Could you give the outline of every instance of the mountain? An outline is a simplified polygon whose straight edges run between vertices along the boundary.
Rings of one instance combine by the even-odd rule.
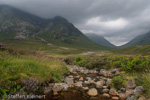
[[[85,34],[88,38],[96,43],[97,43],[104,46],[109,47],[116,48],[116,46],[112,44],[102,36],[94,34],[95,33],[88,33],[86,34]]]
[[[142,35],[140,35],[136,37],[132,40],[127,43],[127,44],[120,46],[120,48],[122,48],[134,46],[146,45],[150,45],[150,32],[147,33]]]
[[[65,19],[59,16],[49,19],[45,19],[20,10],[6,5],[0,5],[0,42],[11,46],[18,47],[22,47],[31,48],[35,47],[35,49],[50,46],[61,46],[65,47],[84,48],[97,49],[97,50],[101,49],[105,49],[106,47],[99,45],[95,43],[90,40],[72,24]]]

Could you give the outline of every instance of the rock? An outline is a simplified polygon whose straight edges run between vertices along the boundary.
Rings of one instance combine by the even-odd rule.
[[[76,72],[76,69],[74,67],[70,67],[70,71],[71,73]]]
[[[108,77],[112,78],[113,77],[112,73],[110,71],[106,71],[108,72],[103,76]]]
[[[104,89],[103,88],[102,93],[108,93],[109,91],[109,89]]]
[[[110,97],[110,95],[106,93],[105,92],[102,96],[107,99],[111,98]]]
[[[120,75],[120,71],[117,69],[112,69],[111,73],[112,71],[112,74],[116,75]]]
[[[53,92],[58,92],[62,91],[64,87],[61,85],[54,85],[53,90]]]
[[[111,82],[113,80],[111,79],[107,79],[107,82]]]
[[[120,91],[121,93],[125,93],[126,91],[126,89],[125,88],[121,88]]]
[[[58,96],[58,92],[57,92],[52,93],[56,96],[57,94]]]
[[[146,100],[146,98],[144,97],[139,97],[139,99],[137,100]]]
[[[136,95],[141,94],[144,90],[145,89],[141,86],[139,86],[135,88],[134,91],[135,96]]]
[[[44,87],[43,90],[44,94],[48,93],[52,91],[52,87]]]
[[[83,82],[79,81],[80,82],[75,83],[75,86],[80,87],[82,87]]]
[[[81,76],[78,75],[76,76],[75,77],[75,78],[79,78]]]
[[[128,89],[132,89],[136,86],[135,81],[134,79],[130,79],[129,81],[128,79],[127,88]]]
[[[69,85],[75,84],[74,83],[73,79],[66,77],[68,78],[65,78],[64,82],[68,84]]]
[[[86,70],[85,69],[83,73],[85,74],[88,74],[89,72],[89,70],[87,69]]]
[[[125,94],[126,94],[127,97],[135,93],[134,92],[133,90],[127,90]]]
[[[112,100],[119,100],[119,97],[112,97]]]
[[[90,100],[98,100],[98,98],[96,97],[91,97]]]
[[[81,73],[86,74],[88,73],[88,71],[83,69],[81,69]]]
[[[70,78],[73,78],[73,76],[71,75],[67,76]]]
[[[93,74],[94,72],[95,74],[99,72],[95,70],[94,70]]]
[[[105,69],[101,69],[100,72],[100,74],[105,74],[107,71]]]
[[[83,77],[81,77],[80,76],[79,81],[83,81]]]
[[[67,91],[69,87],[68,84],[64,83],[63,85],[62,83],[63,89],[63,91]]]
[[[110,89],[109,94],[113,96],[116,96],[117,95],[117,91],[114,89]]]
[[[125,100],[126,98],[126,94],[124,93],[120,93],[119,96],[121,100]]]
[[[84,91],[85,90],[88,90],[90,88],[86,87],[82,87]]]
[[[84,81],[85,84],[92,84],[88,81]]]
[[[106,81],[106,85],[109,86],[111,81],[113,80],[111,79],[107,79]]]
[[[52,87],[56,84],[52,83],[51,83],[50,82],[49,87]]]
[[[95,83],[97,84],[95,85],[102,86],[105,84],[105,81],[102,80]]]
[[[117,70],[118,69],[113,69],[111,70],[112,74],[115,74]]]
[[[116,71],[115,75],[120,75],[120,71],[118,71],[120,70]]]
[[[88,81],[92,80],[91,77],[86,77],[87,82]]]
[[[109,87],[107,86],[102,86],[103,89],[107,89]]]
[[[94,96],[98,95],[98,91],[94,88],[91,89],[86,93],[91,96]]]
[[[88,81],[91,83],[95,83],[95,81],[93,80]]]
[[[126,100],[136,100],[134,96],[132,95],[133,96],[128,96]]]

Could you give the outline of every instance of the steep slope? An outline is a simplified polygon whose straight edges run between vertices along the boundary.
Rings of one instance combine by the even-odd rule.
[[[74,25],[70,23],[65,19],[59,16],[57,16],[51,19],[44,19],[28,13],[6,5],[1,5],[0,8],[0,42],[7,44],[11,46],[26,47],[35,47],[35,49],[40,48],[43,46],[45,47],[50,46],[64,46],[68,47],[81,48],[100,49],[105,49],[106,47],[99,45],[95,43],[90,40],[79,31]]]
[[[89,34],[85,34],[89,39],[101,45],[109,47],[116,48],[116,46],[112,44],[102,36],[94,34],[95,33],[87,33]]]
[[[150,32],[147,33],[142,35],[140,35],[136,37],[132,40],[126,44],[122,46],[119,46],[122,48],[134,46],[143,45],[150,45]]]

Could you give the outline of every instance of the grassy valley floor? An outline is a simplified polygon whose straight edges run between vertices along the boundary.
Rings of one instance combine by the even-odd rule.
[[[75,65],[87,68],[88,69],[104,69],[109,70],[118,69],[122,75],[114,77],[113,78],[110,86],[118,91],[121,88],[127,88],[128,79],[129,80],[134,80],[136,85],[136,86],[140,86],[144,87],[144,89],[143,93],[137,96],[136,98],[143,96],[147,98],[150,98],[150,77],[149,79],[150,73],[149,71],[150,67],[150,57],[147,55],[139,55],[118,54],[105,51],[86,51],[75,53],[65,54],[56,54],[50,55],[37,53],[29,50],[27,51],[16,50],[8,48],[5,48],[1,47],[0,54],[0,90],[1,98],[9,94],[17,93],[21,89],[25,86],[27,88],[25,89],[27,93],[32,93],[43,94],[42,88],[50,83],[57,82],[61,82],[63,78],[63,77],[67,75],[69,71],[68,65]],[[33,89],[36,88],[35,90]]]

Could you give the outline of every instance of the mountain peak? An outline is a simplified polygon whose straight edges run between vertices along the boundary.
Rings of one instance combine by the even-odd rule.
[[[64,22],[68,21],[64,18],[60,16],[55,16],[52,20],[55,22],[63,22],[66,21]]]

